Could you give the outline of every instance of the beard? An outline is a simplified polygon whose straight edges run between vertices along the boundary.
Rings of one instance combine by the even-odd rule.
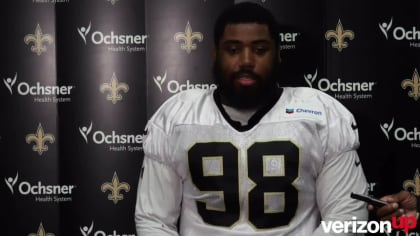
[[[218,87],[217,89],[222,97],[222,101],[227,105],[230,105],[237,108],[254,108],[265,104],[265,101],[273,96],[274,92],[278,86],[276,78],[278,65],[274,63],[273,69],[265,79],[250,69],[245,68],[227,75],[223,75],[221,67],[220,60],[216,58],[212,69],[215,82]],[[236,87],[233,82],[245,74],[253,80],[255,81],[255,85],[247,87]]]

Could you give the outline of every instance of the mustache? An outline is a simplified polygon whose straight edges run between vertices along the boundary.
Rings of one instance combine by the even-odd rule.
[[[254,80],[260,80],[261,78],[261,76],[260,76],[252,71],[252,70],[245,69],[241,69],[241,70],[235,72],[231,74],[231,78],[236,79],[242,77],[244,75],[245,75],[252,78]]]

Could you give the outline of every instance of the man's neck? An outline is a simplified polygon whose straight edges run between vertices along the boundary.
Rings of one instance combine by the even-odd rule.
[[[219,93],[220,97],[220,100],[222,104],[236,109],[239,110],[258,110],[263,107],[268,106],[266,105],[272,103],[273,99],[277,98],[278,96],[279,88],[276,86],[274,86],[254,98],[242,98],[226,96],[223,92]]]
[[[273,91],[274,91],[273,95],[266,97],[270,99],[268,99],[263,102],[261,102],[256,106],[232,106],[225,102],[224,104],[222,101],[222,95],[220,90],[217,88],[213,95],[215,102],[223,116],[225,117],[226,121],[239,131],[244,131],[248,130],[258,123],[262,118],[277,102],[280,97],[282,92],[282,88],[274,87]]]
[[[248,122],[251,117],[256,113],[258,109],[257,108],[249,109],[240,109],[223,104],[222,105],[225,111],[231,119],[235,121],[240,122],[242,126],[248,125]]]

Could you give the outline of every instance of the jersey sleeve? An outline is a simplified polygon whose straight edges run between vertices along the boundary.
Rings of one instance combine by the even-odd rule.
[[[367,220],[368,216],[367,206],[364,202],[353,199],[350,196],[351,192],[363,194],[367,194],[367,182],[357,152],[359,145],[359,140],[357,126],[356,122],[352,114],[339,102],[325,94],[320,95],[324,103],[326,115],[326,123],[324,129],[320,132],[321,140],[324,150],[325,157],[323,166],[318,176],[316,184],[316,190],[317,202],[321,215],[321,220],[326,222],[331,221],[353,221],[355,216],[359,220]],[[313,235],[319,236],[324,235],[328,235],[320,224]],[[356,235],[350,233],[342,235]]]
[[[318,205],[321,215],[321,220],[325,221],[328,225],[328,221],[350,221],[354,220],[353,216],[358,220],[367,220],[368,217],[367,204],[361,201],[353,199],[350,196],[351,192],[363,194],[367,194],[367,182],[356,151],[354,150],[350,150],[339,155],[324,165],[323,169],[317,179],[316,188],[317,205]],[[320,224],[314,235],[328,235]],[[356,235],[350,233],[342,235]]]
[[[321,138],[326,158],[335,158],[342,153],[352,150],[356,150],[359,146],[359,138],[356,120],[351,112],[342,104],[333,98],[326,94],[322,93],[319,96],[324,106],[325,116],[326,121],[325,127],[321,132]]]
[[[180,93],[168,99],[155,113],[151,118],[148,123],[145,130],[146,134],[143,139],[143,143],[144,159],[138,187],[135,212],[135,222],[138,235],[165,236],[173,236],[178,235],[177,225],[181,210],[182,192],[183,191],[182,178],[176,170],[173,163],[173,155],[176,143],[176,139],[173,138],[171,133],[177,118],[185,106],[184,93]]]
[[[180,179],[171,167],[145,156],[138,187],[137,198],[135,212],[135,222],[137,233],[137,235],[164,236],[178,236],[177,224],[180,213],[182,194],[182,188]]]
[[[168,161],[168,156],[171,152],[171,146],[169,142],[167,134],[159,127],[154,124],[152,119],[147,126],[147,133],[143,141],[144,159],[138,187],[135,212],[135,222],[138,235],[165,236],[173,236],[178,235],[177,228],[177,222],[179,217],[182,197],[182,183],[181,179]]]

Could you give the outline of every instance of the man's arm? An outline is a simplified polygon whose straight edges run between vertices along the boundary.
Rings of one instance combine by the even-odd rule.
[[[351,198],[350,196],[351,192],[365,194],[367,191],[367,182],[357,154],[355,150],[350,150],[326,162],[317,180],[317,201],[321,216],[321,220],[328,222],[329,221],[353,221],[355,216],[359,220],[367,220],[368,216],[368,212],[365,203]],[[321,224],[315,231],[313,236],[338,235],[331,232],[329,234],[325,232]],[[356,235],[349,232],[349,234],[339,234],[342,235]]]
[[[179,218],[182,198],[182,183],[180,178],[171,167],[167,165],[146,157],[144,159],[138,187],[136,208],[135,209],[135,220],[137,235],[158,236],[177,236],[177,222]]]

